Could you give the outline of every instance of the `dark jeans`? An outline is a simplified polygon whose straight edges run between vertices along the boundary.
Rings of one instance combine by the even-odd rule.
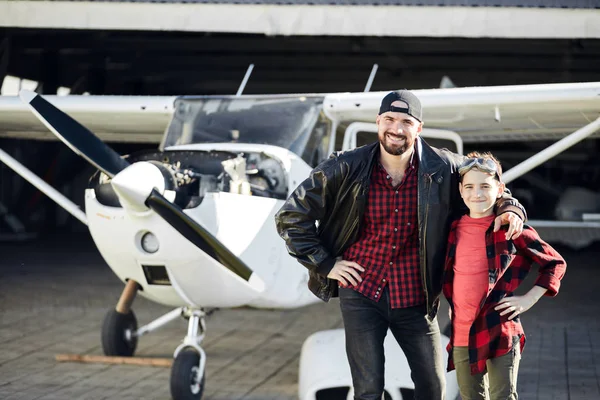
[[[351,289],[340,287],[339,294],[346,339],[346,350],[352,376],[356,400],[381,400],[384,389],[384,365],[385,359],[383,342],[389,328],[405,354],[411,370],[411,377],[415,385],[415,400],[443,400],[445,396],[445,373],[440,334],[437,318],[430,322],[426,319],[426,305],[399,309],[390,309],[389,292],[386,287],[378,303]]]

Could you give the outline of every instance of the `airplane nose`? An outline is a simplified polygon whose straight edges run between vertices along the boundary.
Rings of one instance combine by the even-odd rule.
[[[138,162],[129,166],[113,177],[111,184],[121,203],[124,207],[134,211],[142,212],[150,209],[146,205],[146,201],[154,188],[160,193],[164,193],[165,187],[165,180],[159,168],[154,164],[147,162]]]

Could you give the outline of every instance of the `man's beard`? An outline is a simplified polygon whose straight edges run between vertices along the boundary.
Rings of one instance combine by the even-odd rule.
[[[404,135],[397,135],[387,132],[383,133],[383,140],[380,136],[379,141],[382,146],[387,153],[394,156],[398,156],[404,154],[408,150],[410,146],[408,142],[408,138]],[[386,139],[387,135],[404,139],[403,145],[397,145],[387,144]]]

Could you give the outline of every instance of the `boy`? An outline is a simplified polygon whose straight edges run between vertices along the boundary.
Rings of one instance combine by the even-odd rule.
[[[550,246],[541,239],[533,228],[525,225],[521,237],[507,240],[505,236],[505,228],[493,233],[494,205],[504,190],[501,165],[490,153],[480,154],[475,152],[469,154],[459,169],[459,189],[462,197],[470,213],[453,222],[450,230],[443,291],[451,306],[452,320],[452,336],[448,346],[449,356],[448,370],[456,369],[460,392],[463,400],[489,399],[493,400],[518,399],[516,387],[519,362],[525,342],[525,336],[518,316],[533,306],[543,295],[556,296],[566,268],[565,260]],[[532,289],[523,296],[514,296],[513,293],[527,275],[534,261],[540,266],[539,275]]]

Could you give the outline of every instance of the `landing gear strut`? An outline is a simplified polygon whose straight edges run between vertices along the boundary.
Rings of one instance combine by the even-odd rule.
[[[181,345],[178,346],[174,353],[175,359],[172,367],[170,381],[171,396],[175,400],[200,400],[204,391],[206,355],[200,345],[205,335],[205,318],[206,314],[203,310],[191,309],[185,309],[184,315],[189,316],[188,327],[188,332]]]
[[[175,350],[170,380],[170,389],[173,400],[201,400],[204,391],[206,355],[200,345],[205,336],[206,327],[205,318],[207,314],[203,309],[193,309],[185,307],[180,307],[173,310],[146,325],[138,328],[136,319],[131,307],[139,288],[138,283],[130,279],[126,285],[115,309],[109,310],[105,317],[102,329],[102,345],[105,354],[113,356],[132,356],[136,348],[138,338],[157,329],[182,316],[188,319],[188,331],[182,342]]]
[[[103,351],[105,355],[114,356],[132,356],[135,352],[137,345],[137,321],[131,307],[137,293],[139,286],[135,281],[129,280],[126,285],[115,309],[108,310],[103,322],[101,339]]]

